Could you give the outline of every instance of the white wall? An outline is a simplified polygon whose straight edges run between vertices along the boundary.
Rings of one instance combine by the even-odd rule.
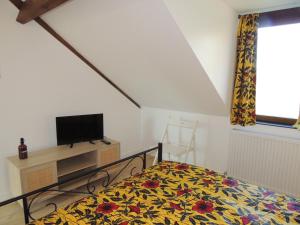
[[[159,0],[91,0],[87,1],[72,0],[42,17],[61,35],[129,94],[135,98],[140,104],[144,106],[217,115],[226,115],[227,111],[225,105],[198,59],[185,38],[163,1]],[[213,57],[219,57],[220,52],[215,52],[213,44],[212,49]],[[227,52],[227,44],[219,50]],[[222,44],[228,40],[221,37]],[[227,69],[220,65],[225,72],[227,75]],[[205,29],[197,26],[197,30]],[[189,1],[184,4],[189,4],[194,1]],[[227,23],[228,29],[232,29]]]
[[[237,13],[222,0],[213,0],[209,1],[203,0],[190,0],[187,5],[186,1],[177,0],[164,0],[165,3],[170,13],[177,24],[184,37],[207,74],[214,86],[215,90],[223,101],[227,109],[224,114],[213,113],[205,114],[183,112],[160,109],[156,107],[143,107],[142,120],[143,142],[147,147],[152,146],[160,140],[167,121],[169,116],[186,119],[199,120],[200,124],[197,134],[197,164],[223,172],[227,171],[227,163],[229,152],[229,142],[230,126],[228,117],[231,100],[232,86],[234,74],[236,39],[237,17]],[[210,95],[205,94],[206,103],[211,104]],[[199,84],[198,89],[203,88],[204,84]],[[203,106],[202,102],[198,102],[200,108]],[[181,110],[191,112],[188,108]],[[214,115],[226,115],[224,116],[212,116]]]
[[[121,142],[121,150],[123,154],[137,150],[140,146],[140,119],[141,111],[90,69],[34,22],[25,25],[21,25],[15,22],[17,10],[9,1],[0,1],[0,77],[0,178],[0,199],[6,197],[8,192],[5,157],[16,154],[19,138],[24,136],[30,152],[36,150],[56,145],[55,117],[65,115],[96,113],[104,112],[105,132],[106,136],[113,138]]]
[[[214,85],[218,93],[229,109],[231,101],[232,85],[234,74],[237,21],[238,23],[237,13],[222,0],[189,0],[188,2],[180,0],[164,0],[168,8],[189,44],[198,58],[201,64]]]
[[[144,147],[149,147],[158,143],[161,139],[165,127],[170,116],[175,119],[179,119],[180,118],[190,120],[198,120],[200,123],[196,138],[197,160],[197,165],[203,166],[217,171],[224,172],[228,170],[228,160],[230,156],[230,150],[229,143],[231,131],[233,128],[238,129],[252,133],[267,135],[276,139],[276,137],[290,138],[300,140],[300,132],[294,129],[262,125],[258,125],[250,127],[231,126],[229,122],[230,121],[228,117],[214,116],[199,114],[175,111],[153,108],[142,108],[142,138]],[[173,133],[171,136],[171,140],[176,141],[177,136]],[[191,162],[191,157],[188,161]],[[179,159],[174,158],[175,161]]]
[[[153,108],[143,108],[142,113],[142,131],[143,129],[142,137],[143,143],[145,147],[153,146],[160,141],[167,122],[169,117],[170,116],[175,119],[197,120],[200,122],[198,131],[196,135],[197,165],[204,166],[217,171],[224,172],[227,170],[228,151],[230,127],[229,118],[218,116],[212,116],[200,114],[182,112]],[[174,141],[175,135],[174,133],[170,138]]]

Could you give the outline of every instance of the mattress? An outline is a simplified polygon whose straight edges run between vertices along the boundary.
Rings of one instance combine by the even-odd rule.
[[[148,224],[161,225],[198,224],[203,225],[207,224],[212,225],[219,224],[246,225],[271,225],[300,224],[300,200],[281,194],[275,193],[267,189],[255,186],[239,180],[234,179],[204,168],[186,164],[165,161],[146,170],[141,174],[136,175],[124,180],[116,185],[111,186],[94,196],[85,198],[79,201],[73,203],[65,208],[61,208],[45,217],[31,223],[31,225],[61,224],[64,225],[95,225],[101,224],[106,225],[110,224],[119,225]]]

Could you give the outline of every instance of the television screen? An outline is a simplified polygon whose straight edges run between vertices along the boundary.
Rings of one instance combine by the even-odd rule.
[[[56,120],[57,141],[57,145],[63,145],[72,144],[80,142],[91,141],[103,139],[103,114],[92,114],[90,115],[81,115],[75,116],[57,117]]]

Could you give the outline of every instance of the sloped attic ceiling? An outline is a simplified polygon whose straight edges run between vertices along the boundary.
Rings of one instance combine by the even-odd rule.
[[[216,89],[219,95],[228,107],[231,105],[231,99],[233,78],[235,61],[236,37],[236,33],[238,18],[237,13],[228,5],[222,0],[190,0],[186,1],[178,0],[164,0],[171,14],[185,38],[201,64],[207,75]]]
[[[196,56],[169,12],[163,1],[157,0],[91,0],[87,1],[73,0],[43,16],[43,19],[78,50],[91,61],[105,74],[140,104],[146,106],[218,115],[228,114],[226,105]]]

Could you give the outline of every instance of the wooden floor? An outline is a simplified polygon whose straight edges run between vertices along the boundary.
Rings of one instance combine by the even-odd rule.
[[[23,209],[18,203],[14,203],[0,208],[0,225],[20,225],[24,224]],[[64,207],[71,203],[86,196],[82,195],[66,194],[62,194],[58,196],[54,196],[51,200],[51,202],[55,202],[59,207]],[[53,211],[53,206],[51,209],[51,206],[45,207],[46,203],[50,203],[50,199],[48,202],[43,202],[43,205],[39,204],[38,210],[36,206],[33,210],[32,214],[34,218],[39,218],[46,215],[52,211]],[[137,159],[132,162],[132,166],[129,167],[121,172],[120,176],[114,181],[114,183],[118,182],[123,179],[130,176],[130,172],[132,168],[136,167],[136,172],[139,172],[142,164],[140,160]],[[151,166],[154,159],[150,154],[147,158],[147,167]],[[94,183],[97,188],[97,190],[101,190],[102,186],[101,187],[101,182]],[[86,187],[82,187],[76,190],[86,191]]]

